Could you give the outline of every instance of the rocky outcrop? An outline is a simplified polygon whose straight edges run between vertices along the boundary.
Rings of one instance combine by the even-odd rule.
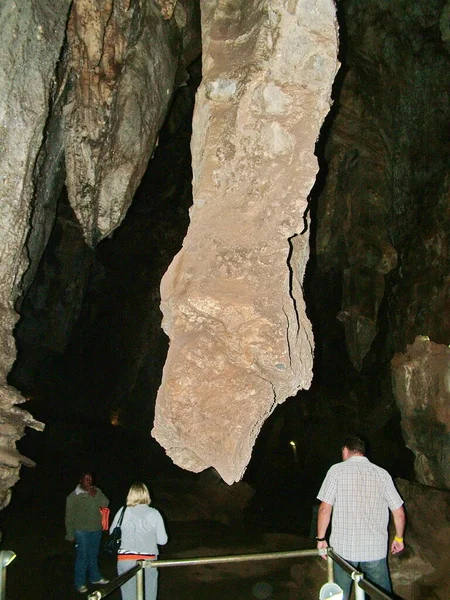
[[[197,96],[193,127],[194,206],[191,210],[191,223],[184,244],[162,281],[163,326],[171,341],[157,401],[153,435],[177,464],[195,472],[212,465],[228,484],[240,479],[251,456],[252,447],[262,424],[278,404],[311,384],[313,339],[302,296],[303,277],[309,250],[309,232],[306,218],[307,198],[319,166],[313,152],[322,122],[329,110],[331,88],[338,66],[335,9],[332,1],[276,3],[242,0],[232,6],[204,3],[202,15],[203,55],[203,80]]]
[[[320,270],[327,275],[323,293],[331,288],[330,281],[337,281],[336,292],[342,295],[332,319],[338,318],[343,324],[346,348],[353,365],[360,372],[379,334],[386,353],[401,351],[422,332],[438,343],[445,343],[450,333],[448,302],[450,287],[448,153],[438,149],[450,116],[448,77],[441,75],[450,69],[450,58],[441,41],[447,34],[444,26],[449,13],[442,3],[416,2],[413,10],[408,0],[397,1],[394,6],[375,0],[362,11],[355,2],[343,2],[341,17],[345,25],[345,53],[342,84],[339,93],[336,116],[330,132],[325,152],[328,169],[326,185],[318,201],[317,257]]]
[[[20,468],[24,465],[28,467],[35,467],[35,462],[22,455],[16,448],[16,442],[22,438],[27,426],[41,432],[44,428],[44,424],[36,420],[26,411],[15,406],[25,402],[26,400],[19,392],[12,387],[5,384],[0,384],[0,475],[1,479],[0,490],[0,510],[4,508],[9,504],[11,497],[11,488],[16,484],[19,479]]]
[[[43,140],[49,105],[53,89],[55,69],[64,39],[69,0],[57,1],[43,0],[23,6],[15,3],[3,4],[0,10],[0,24],[2,32],[2,43],[0,47],[0,121],[1,141],[0,168],[1,177],[0,198],[0,221],[2,228],[0,243],[0,302],[1,322],[0,379],[5,379],[15,358],[15,347],[12,333],[17,317],[14,311],[14,304],[21,291],[21,279],[28,265],[25,246],[33,203],[33,177],[37,159]]]
[[[401,479],[397,479],[396,483],[399,491],[405,502],[405,507],[407,514],[407,526],[405,534],[405,551],[399,555],[390,557],[389,564],[395,593],[406,600],[446,600],[448,596],[448,575],[450,564],[450,544],[449,540],[450,530],[448,517],[450,509],[450,492],[440,490]]]
[[[395,355],[392,361],[393,384],[396,400],[402,415],[401,425],[406,444],[415,454],[415,470],[417,478],[420,483],[434,487],[450,490],[450,463],[448,459],[450,452],[450,347],[434,343],[426,337],[416,337],[414,344],[407,346],[406,353]]]
[[[24,297],[34,279],[55,222],[57,206],[66,176],[70,199],[87,241],[91,245],[110,233],[122,220],[147,165],[176,87],[184,82],[187,76],[184,67],[200,53],[198,2],[163,2],[161,6],[151,2],[136,3],[125,0],[99,3],[88,0],[66,1],[40,0],[30,5],[11,3],[0,8],[2,35],[0,54],[1,209],[0,218],[3,232],[0,243],[0,382],[6,380],[16,356],[13,332]],[[61,240],[68,240],[67,248],[59,253],[58,267],[50,266],[65,278],[63,297],[54,287],[56,279],[47,271],[43,279],[48,289],[31,300],[40,313],[40,335],[33,337],[34,355],[39,357],[39,343],[56,352],[64,352],[70,335],[72,324],[78,317],[89,273],[90,254],[69,215]],[[14,403],[24,401],[12,387],[5,387],[4,398],[10,393]],[[25,428],[14,412],[15,431],[19,440]],[[29,426],[43,427],[24,412],[22,420]],[[50,325],[46,318],[53,310],[55,317]],[[9,485],[12,479],[2,475],[2,482]],[[4,442],[9,445],[13,434],[9,433]],[[13,466],[5,461],[5,469]]]
[[[95,0],[77,0],[73,5],[68,27],[69,53],[69,68],[75,74],[64,111],[65,119],[65,143],[69,200],[82,227],[87,243],[92,246],[112,232],[123,220],[147,166],[169,107],[174,89],[186,81],[185,58],[190,60],[200,53],[198,10],[198,2],[180,2],[160,7],[154,2],[135,2],[120,0],[100,4]]]
[[[13,331],[18,317],[15,311],[15,304],[22,290],[22,278],[28,266],[28,258],[25,248],[34,201],[33,177],[38,166],[38,157],[43,141],[49,106],[57,92],[55,74],[65,33],[65,29],[70,0],[38,0],[32,3],[3,3],[0,8],[0,26],[2,33],[0,48],[0,220],[1,227],[0,248],[0,408],[1,415],[0,434],[0,509],[9,502],[11,486],[17,481],[21,464],[33,464],[15,451],[15,442],[22,437],[26,426],[42,430],[43,425],[34,420],[28,413],[14,407],[26,400],[14,389],[4,383],[15,359],[16,353]]]

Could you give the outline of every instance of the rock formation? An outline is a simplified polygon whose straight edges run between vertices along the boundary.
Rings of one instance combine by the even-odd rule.
[[[22,459],[14,448],[16,441],[22,437],[26,426],[42,429],[43,425],[35,420],[25,411],[14,407],[26,400],[15,390],[6,384],[6,379],[16,357],[16,352],[13,332],[18,316],[15,311],[15,304],[21,293],[22,278],[28,266],[26,246],[34,204],[34,174],[38,166],[38,155],[42,146],[50,99],[55,92],[55,71],[63,43],[69,0],[28,3],[4,3],[0,8],[0,24],[2,35],[0,50],[0,171],[1,176],[0,199],[0,221],[1,225],[0,250],[0,346],[1,425],[0,444],[2,458],[0,462],[1,481],[0,490],[0,508],[9,503],[10,493],[9,488],[17,481]]]
[[[171,101],[174,89],[185,81],[186,75],[183,66],[192,55],[199,54],[199,49],[195,2],[175,3],[172,12],[165,6],[163,19],[160,8],[153,2],[140,3],[122,0],[100,4],[91,0],[80,0],[74,2],[68,26],[69,55],[68,68],[76,73],[64,110],[67,184],[70,202],[82,226],[85,239],[90,245],[94,245],[113,231],[122,221],[144,173]],[[193,47],[192,40],[197,40],[197,51]]]
[[[331,88],[338,66],[335,10],[332,1],[265,4],[244,0],[231,6],[205,3],[202,11],[203,77],[197,97],[193,126],[194,202],[189,230],[182,248],[162,280],[163,326],[171,341],[156,405],[154,435],[177,464],[196,472],[213,465],[228,484],[241,479],[259,429],[276,405],[310,385],[312,374],[313,337],[301,292],[309,248],[309,229],[303,218],[307,208],[307,199],[319,167],[313,151],[323,121],[329,109]]]
[[[450,490],[450,464],[448,459],[450,447],[450,347],[433,343],[426,337],[417,337],[413,344],[407,346],[406,353],[396,354],[392,360],[393,382],[395,396],[402,415],[402,430],[406,445],[413,451],[416,457],[415,468],[417,479],[420,483],[442,489]]]
[[[423,389],[408,390],[399,383],[399,361],[395,362],[395,390],[391,381],[391,360],[395,353],[403,355],[419,335],[425,335],[435,344],[448,345],[450,337],[450,262],[449,161],[447,151],[439,150],[450,115],[449,79],[450,57],[448,50],[448,3],[415,3],[413,10],[407,0],[390,5],[374,0],[368,10],[362,11],[352,2],[341,3],[343,63],[336,86],[338,93],[324,141],[323,151],[326,174],[312,209],[313,222],[317,222],[310,291],[307,301],[313,312],[313,328],[327,333],[316,349],[316,361],[324,387],[318,391],[313,412],[334,438],[337,429],[344,427],[365,432],[378,450],[381,459],[393,464],[396,440],[402,431],[391,421],[398,405],[403,415],[403,428],[408,447],[419,453],[427,453],[427,444],[417,441],[424,438],[424,428],[436,426],[430,395],[441,394],[436,403],[442,402],[442,388],[431,385],[431,373],[421,379],[415,371],[411,375]],[[448,416],[441,414],[438,419],[441,434],[449,430]],[[383,450],[377,442],[380,434],[393,439]],[[436,466],[437,454],[430,444],[429,462]],[[428,399],[430,410],[422,411],[421,396]],[[432,368],[435,383],[445,377]],[[415,409],[421,418],[410,419]],[[410,360],[415,369],[419,358]],[[423,425],[429,415],[432,423]]]
[[[370,366],[377,336],[388,352],[402,352],[421,332],[437,343],[447,343],[450,332],[448,301],[450,290],[450,257],[448,251],[450,225],[448,208],[449,188],[447,153],[439,151],[428,141],[440,139],[450,117],[448,77],[442,76],[450,68],[450,57],[443,44],[446,35],[443,24],[448,17],[442,2],[431,5],[425,2],[415,3],[414,8],[405,0],[388,7],[383,1],[374,0],[369,10],[361,11],[359,6],[351,2],[342,3],[342,19],[345,24],[345,61],[336,112],[326,147],[327,175],[325,186],[318,202],[317,263],[320,271],[326,274],[324,285],[340,294],[336,316],[343,324],[347,351],[354,368],[361,372],[365,358]],[[389,323],[387,335],[384,323],[387,317]],[[425,90],[433,90],[431,98]]]
[[[162,283],[162,307],[170,348],[159,393],[153,433],[176,463],[198,472],[212,464],[228,483],[241,479],[262,423],[278,405],[278,416],[264,454],[269,462],[286,430],[294,434],[301,459],[295,466],[312,487],[335,455],[344,428],[366,432],[378,461],[395,473],[413,477],[410,447],[415,456],[416,478],[425,485],[448,488],[448,370],[450,262],[449,161],[447,132],[450,119],[450,3],[446,0],[387,3],[380,0],[338,2],[341,68],[333,87],[334,104],[316,141],[330,106],[331,88],[338,65],[334,2],[330,0],[206,0],[202,1],[203,81],[198,93],[193,136],[194,200],[189,231],[179,252],[187,228],[191,173],[185,153],[190,124],[183,131],[183,156],[161,155],[193,103],[194,86],[186,71],[200,52],[199,2],[187,0],[39,0],[0,4],[0,258],[0,508],[7,504],[21,464],[33,464],[15,449],[27,426],[42,429],[43,425],[17,406],[26,400],[26,389],[48,387],[41,399],[52,411],[67,408],[84,414],[93,406],[99,419],[116,409],[126,423],[149,431],[168,341],[159,328],[160,276],[178,252]],[[431,552],[423,552],[413,568],[445,570]],[[418,512],[427,490],[411,485],[406,502]],[[166,206],[179,225],[160,215]],[[279,468],[284,473],[292,466],[289,457]],[[325,439],[327,444],[311,445],[310,438]],[[281,486],[278,474],[265,484]],[[322,164],[312,191],[318,169],[314,151]],[[283,401],[299,392],[294,402]],[[314,345],[314,380],[311,384]]]
[[[159,7],[152,2],[137,3],[124,0],[99,4],[93,0],[61,1],[39,0],[31,4],[11,3],[0,7],[2,38],[0,49],[1,214],[2,234],[0,241],[1,270],[0,285],[0,385],[5,383],[16,356],[13,332],[23,298],[34,278],[56,217],[56,209],[65,176],[71,204],[79,220],[86,242],[92,246],[120,224],[138,186],[157,139],[175,88],[185,80],[185,65],[200,52],[198,2],[162,2]],[[11,387],[4,385],[2,395],[5,409],[0,445],[10,457],[11,442],[21,438],[26,426],[42,429],[44,425],[12,406],[26,400]],[[67,285],[72,312],[68,321],[61,317],[61,299],[51,298],[50,303],[60,315],[49,345],[64,351],[85,290],[87,271],[82,269]],[[0,507],[8,503],[10,486],[17,480],[21,459],[17,452],[15,463],[1,460],[2,479]],[[79,255],[89,257],[84,248]],[[65,262],[73,266],[73,257]]]
[[[390,567],[395,591],[399,597],[412,600],[418,598],[425,600],[433,599],[444,600],[448,597],[448,575],[450,564],[450,544],[449,539],[450,529],[448,516],[450,509],[450,492],[405,480],[399,479],[395,481],[408,509],[408,520],[406,537],[407,551],[398,557],[390,557]]]

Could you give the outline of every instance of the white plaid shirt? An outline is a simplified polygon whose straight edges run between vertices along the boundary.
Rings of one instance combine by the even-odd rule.
[[[387,557],[388,533],[389,511],[399,508],[403,502],[395,487],[391,477],[385,470],[373,464],[365,456],[352,456],[347,460],[337,464],[330,468],[316,498],[333,506],[330,545],[343,558],[353,562],[378,560]]]

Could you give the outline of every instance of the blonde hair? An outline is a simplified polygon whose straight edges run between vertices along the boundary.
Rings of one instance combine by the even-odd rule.
[[[147,486],[143,483],[137,482],[132,484],[129,490],[126,501],[126,505],[129,507],[135,506],[141,504],[150,504],[151,500],[149,492]]]

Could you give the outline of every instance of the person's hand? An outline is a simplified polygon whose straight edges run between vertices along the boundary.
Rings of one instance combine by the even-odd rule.
[[[392,554],[396,554],[400,552],[404,549],[404,542],[399,542],[395,537],[391,545],[391,552]]]
[[[319,550],[328,548],[328,544],[327,541],[318,541],[317,544],[317,549]],[[321,554],[322,559],[327,560],[327,554],[325,553],[323,554]]]

